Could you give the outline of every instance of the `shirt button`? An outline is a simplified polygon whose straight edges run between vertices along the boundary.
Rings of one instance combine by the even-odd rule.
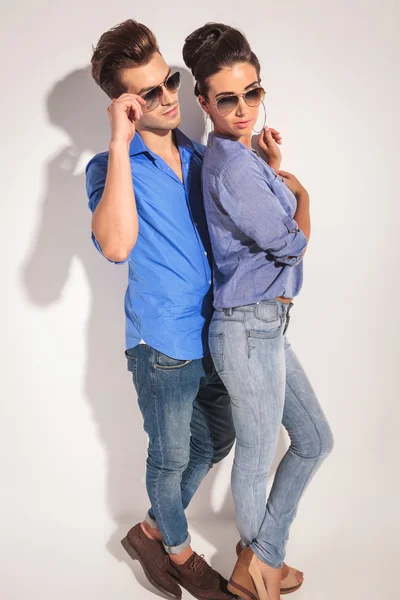
[[[205,252],[206,257],[207,256],[207,252]]]
[[[209,280],[209,284],[213,283],[211,282],[213,281]]]
[[[196,228],[198,225],[198,223],[196,221],[195,224]]]

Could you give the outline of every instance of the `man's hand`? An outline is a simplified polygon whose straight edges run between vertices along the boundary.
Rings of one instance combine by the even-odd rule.
[[[135,122],[143,116],[143,107],[146,103],[144,99],[137,95],[124,93],[118,99],[113,99],[107,110],[111,126],[111,142],[116,142],[129,144],[135,135]]]
[[[282,158],[281,152],[279,146],[282,142],[281,134],[276,130],[267,126],[263,129],[258,138],[258,145],[262,152],[265,156],[264,160],[276,171],[279,170]]]
[[[304,196],[308,196],[308,192],[306,190],[299,181],[294,175],[288,172],[281,170],[276,171],[284,180],[287,186],[297,198]]]

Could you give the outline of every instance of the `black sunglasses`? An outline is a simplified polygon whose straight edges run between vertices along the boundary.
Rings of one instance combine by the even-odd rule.
[[[239,102],[239,98],[243,97],[247,105],[251,107],[255,107],[259,106],[264,99],[265,95],[265,90],[261,87],[257,87],[245,92],[238,94],[224,96],[219,98],[214,105],[219,113],[223,116],[226,116],[236,108]]]
[[[159,106],[162,96],[164,87],[171,93],[176,93],[180,87],[181,81],[181,75],[179,71],[178,71],[173,74],[168,76],[164,82],[153,88],[147,92],[142,96],[146,103],[145,108],[147,112],[154,110]]]

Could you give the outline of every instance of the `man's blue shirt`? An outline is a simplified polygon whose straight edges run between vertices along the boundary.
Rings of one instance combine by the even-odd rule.
[[[201,171],[205,147],[189,139],[177,128],[175,134],[181,158],[184,184],[161,157],[151,152],[137,131],[131,143],[129,152],[134,190],[139,220],[139,235],[127,261],[129,265],[129,279],[125,299],[126,327],[126,348],[131,348],[143,341],[158,350],[176,359],[197,359],[209,354],[207,338],[212,309],[211,260],[211,249],[201,191]],[[103,194],[107,173],[108,151],[95,155],[86,168],[86,187],[89,200],[89,208],[94,212]],[[92,232],[93,243],[101,253],[100,246]]]

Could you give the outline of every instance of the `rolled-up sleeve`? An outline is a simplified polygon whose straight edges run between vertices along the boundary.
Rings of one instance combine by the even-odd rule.
[[[307,239],[294,220],[286,213],[279,200],[269,187],[264,174],[254,158],[246,153],[241,152],[232,157],[216,179],[217,196],[219,201],[234,223],[243,233],[256,242],[259,247],[268,253],[279,263],[292,266],[298,263],[302,258],[302,253],[307,244]]]
[[[88,205],[93,214],[102,197],[104,191],[107,174],[108,162],[107,158],[101,155],[97,155],[90,160],[86,167],[86,190],[88,198]],[[98,241],[95,236],[93,231],[91,231],[91,238],[97,250],[110,262],[114,264],[122,264],[126,263],[128,259],[124,261],[114,261],[105,256]]]

